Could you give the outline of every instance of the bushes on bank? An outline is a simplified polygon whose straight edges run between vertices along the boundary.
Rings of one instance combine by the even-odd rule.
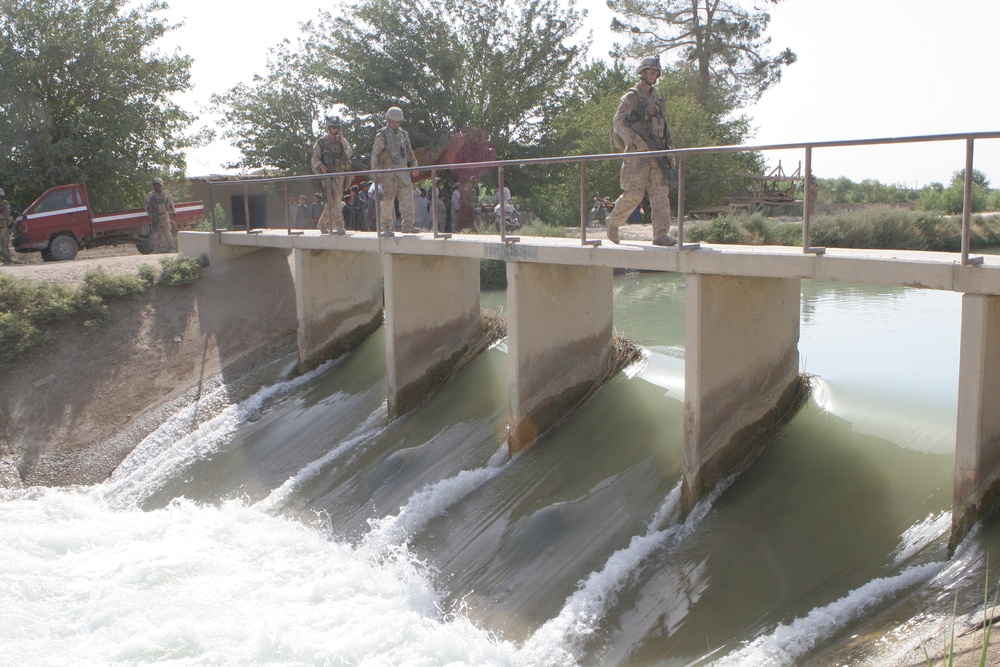
[[[158,282],[156,267],[142,264],[137,275],[112,276],[99,268],[86,272],[80,288],[76,289],[64,283],[56,282],[37,283],[24,279],[13,278],[5,273],[0,273],[0,370],[11,366],[28,350],[43,342],[46,326],[73,319],[79,320],[87,327],[101,327],[108,323],[110,315],[108,303],[115,300],[135,298],[145,293],[156,283],[169,286],[186,285],[197,280],[205,260],[198,261],[185,258],[163,258]]]
[[[888,206],[876,205],[842,212],[816,215],[810,218],[810,245],[826,247],[913,250],[957,252],[961,249],[961,216],[952,216],[923,211],[915,211]],[[723,216],[704,224],[685,224],[685,240],[724,244],[759,245],[802,245],[802,225],[798,222],[770,220],[758,213],[753,215]],[[977,215],[972,218],[970,243],[974,249],[1000,245],[1000,215]]]

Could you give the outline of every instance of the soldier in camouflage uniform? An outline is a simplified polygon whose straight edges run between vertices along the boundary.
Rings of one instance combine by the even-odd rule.
[[[411,146],[407,132],[400,127],[403,117],[403,111],[397,107],[390,107],[386,114],[387,125],[377,132],[372,151],[371,168],[375,170],[405,167],[417,167],[417,162]],[[402,222],[401,230],[405,233],[415,233],[419,231],[414,224],[413,188],[410,173],[405,171],[382,175],[379,179],[380,187],[383,191],[380,199],[380,230],[382,234],[392,234],[394,227],[393,217],[394,209],[394,200],[398,198]]]
[[[619,243],[619,228],[642,201],[644,194],[648,194],[651,207],[654,245],[671,246],[677,243],[676,239],[669,235],[671,220],[669,190],[666,175],[654,158],[624,158],[620,175],[620,185],[623,192],[616,201],[608,223],[607,238],[614,243]],[[613,131],[624,145],[626,153],[651,150],[646,143],[629,125],[630,121],[640,123],[652,138],[659,139],[663,147],[671,149],[675,147],[666,119],[666,106],[664,98],[658,94],[654,86],[661,72],[659,58],[644,58],[638,67],[639,82],[622,97],[613,121]]]
[[[151,219],[152,225],[152,231],[148,242],[152,252],[176,252],[176,241],[174,235],[178,230],[176,220],[174,203],[171,196],[163,187],[163,180],[157,176],[153,181],[153,191],[149,192],[146,198],[144,207]]]
[[[0,259],[4,265],[12,265],[10,233],[11,215],[11,210],[10,205],[6,198],[4,190],[0,188]]]
[[[353,150],[341,131],[341,120],[339,116],[326,116],[328,133],[316,141],[313,148],[311,164],[314,173],[329,174],[340,172],[348,172],[352,170],[351,160]],[[323,180],[326,191],[326,204],[318,222],[320,233],[346,234],[340,208],[340,203],[348,184],[348,176],[336,176]]]

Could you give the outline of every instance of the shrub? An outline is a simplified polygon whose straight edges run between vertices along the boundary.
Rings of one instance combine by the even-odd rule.
[[[142,280],[149,286],[153,285],[157,277],[157,270],[152,264],[144,264],[138,267],[138,277]]]
[[[0,368],[4,368],[15,362],[24,351],[37,344],[41,337],[41,333],[31,320],[16,312],[0,312]]]
[[[207,261],[203,256],[197,260],[182,257],[170,258],[164,258],[160,260],[161,267],[159,283],[170,286],[181,286],[191,284],[200,278],[200,271],[203,266],[207,266]]]
[[[112,276],[108,274],[102,269],[98,268],[87,272],[84,277],[83,286],[79,289],[85,296],[93,294],[103,300],[114,299],[137,296],[143,294],[149,286],[148,282],[141,277],[128,275]]]

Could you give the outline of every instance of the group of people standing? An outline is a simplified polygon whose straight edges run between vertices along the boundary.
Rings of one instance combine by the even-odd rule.
[[[361,224],[370,209],[378,209],[378,230],[385,235],[392,235],[394,228],[394,213],[397,206],[402,220],[401,232],[416,234],[414,196],[411,171],[403,171],[386,174],[380,181],[377,195],[373,182],[365,192],[357,184],[348,190],[348,176],[344,174],[353,170],[351,163],[353,150],[342,133],[342,122],[338,116],[327,116],[327,134],[319,138],[313,146],[311,164],[314,174],[333,175],[322,179],[325,193],[317,193],[314,204],[323,201],[323,208],[315,224],[322,233],[344,234],[348,223]],[[390,107],[386,113],[386,125],[376,133],[371,156],[371,169],[376,170],[418,167],[407,131],[402,129],[403,113],[399,107]]]
[[[666,103],[655,87],[661,72],[659,58],[643,58],[635,71],[640,81],[623,95],[613,120],[613,135],[627,154],[674,148],[674,141],[668,125]],[[614,243],[620,243],[619,229],[647,196],[650,204],[654,245],[669,246],[678,242],[670,233],[669,160],[630,156],[623,160],[620,177],[622,191],[608,220],[607,239]],[[431,198],[424,189],[415,190],[412,181],[415,171],[400,170],[380,178],[380,194],[375,198],[373,184],[367,194],[368,204],[378,198],[378,230],[385,235],[392,235],[394,228],[394,213],[398,208],[402,233],[416,233],[420,227],[427,229],[433,216]],[[395,105],[386,111],[386,125],[376,133],[371,156],[371,168],[375,170],[417,168],[417,162],[406,130],[402,129],[403,111]],[[318,140],[313,148],[312,167],[316,174],[333,174],[350,171],[351,147],[342,134],[340,117],[327,117],[328,134]],[[344,234],[346,213],[335,215],[332,194],[340,195],[347,190],[346,175],[324,179],[327,204],[316,224],[322,232]],[[449,202],[440,192],[436,206],[438,222],[448,231],[461,225],[463,201],[474,202],[472,197],[463,198],[460,189],[454,189]],[[356,209],[351,204],[360,193],[345,196],[342,212]],[[470,218],[474,216],[474,209],[466,212]],[[463,183],[461,187],[471,188],[471,183]],[[323,197],[317,192],[317,202]]]

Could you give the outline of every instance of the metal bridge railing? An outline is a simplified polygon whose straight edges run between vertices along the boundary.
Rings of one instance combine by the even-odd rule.
[[[1000,132],[980,132],[884,138],[779,144],[711,146],[654,151],[627,155],[638,157],[675,156],[677,163],[678,183],[676,195],[678,235],[677,250],[697,250],[701,245],[684,243],[685,161],[687,157],[723,153],[804,150],[802,242],[802,253],[823,254],[826,248],[812,246],[810,242],[810,210],[812,206],[812,154],[815,149],[935,142],[964,141],[966,146],[961,258],[962,265],[982,264],[982,257],[970,257],[973,159],[975,141],[981,139],[1000,139]],[[452,234],[440,232],[436,203],[438,199],[437,174],[442,171],[473,168],[497,170],[501,217],[498,234],[503,243],[519,242],[520,237],[507,235],[502,215],[504,204],[504,168],[513,166],[534,165],[580,164],[580,236],[582,245],[599,246],[602,240],[587,238],[587,165],[592,162],[623,159],[625,153],[502,160],[471,163],[458,163],[378,170],[362,170],[332,174],[314,174],[290,177],[240,179],[233,181],[208,181],[213,230],[219,231],[214,214],[214,201],[211,194],[213,185],[241,183],[244,188],[244,202],[248,233],[260,233],[250,228],[248,188],[250,184],[265,184],[284,183],[286,207],[288,198],[288,184],[296,181],[329,179],[334,177],[363,175],[373,178],[377,195],[381,177],[397,172],[430,171],[432,184],[431,229],[435,238],[449,238]],[[379,229],[381,202],[376,196],[375,226]],[[287,221],[288,234],[302,234],[301,230],[292,228],[292,220]]]

